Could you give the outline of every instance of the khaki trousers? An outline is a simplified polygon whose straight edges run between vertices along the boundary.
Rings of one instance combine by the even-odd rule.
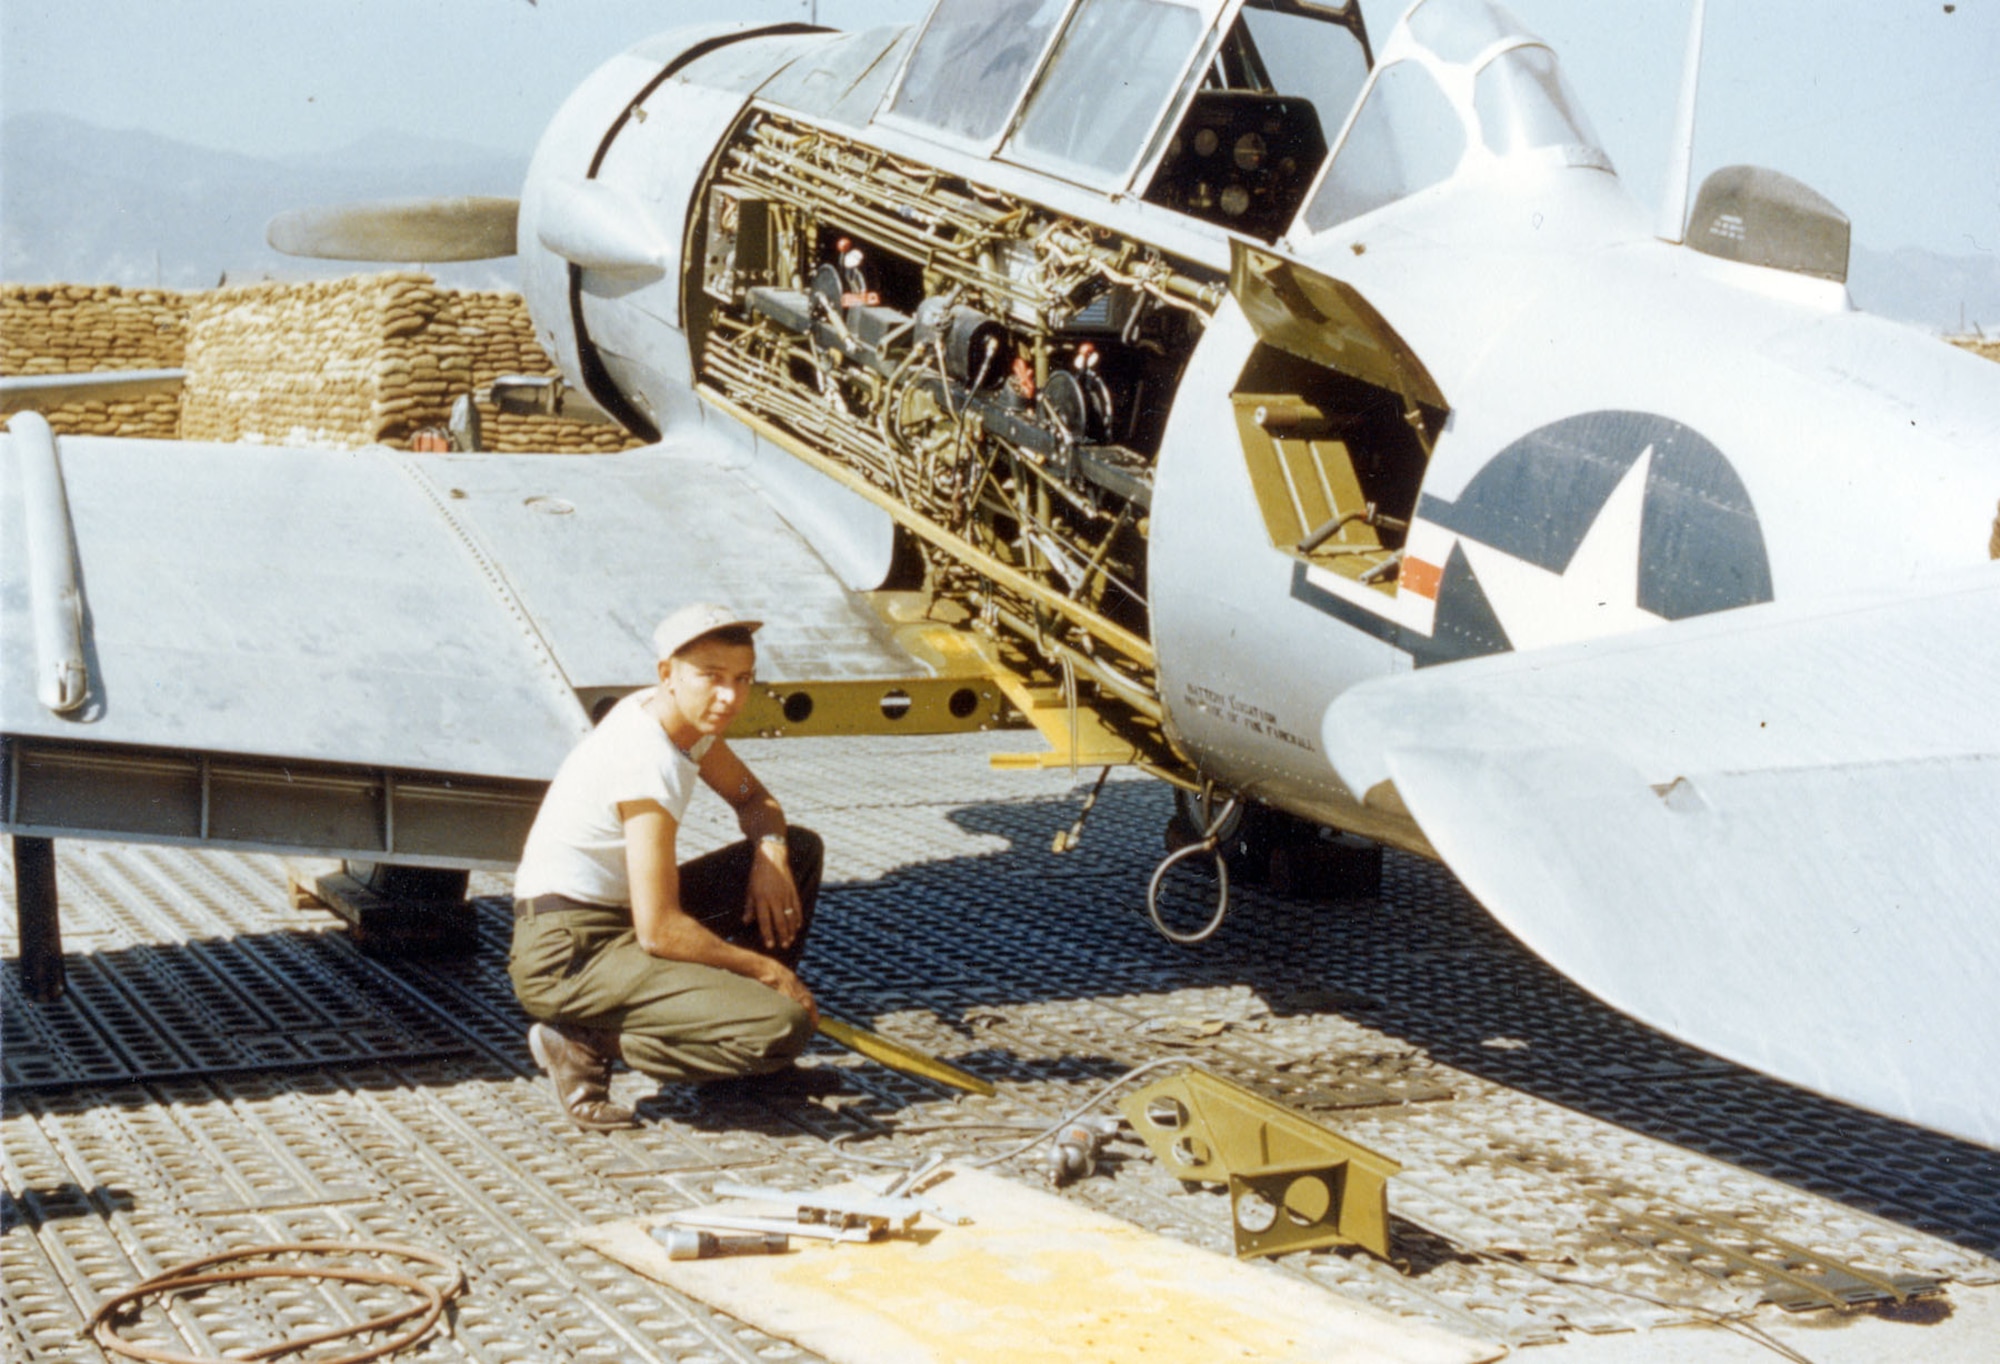
[[[663,1080],[705,1081],[775,1071],[803,1051],[814,1033],[809,1017],[797,1004],[769,987],[721,968],[654,957],[637,943],[629,907],[606,907],[544,895],[531,904],[518,902],[508,970],[522,1007],[534,1018],[618,1034],[627,1064]],[[742,921],[755,846],[744,840],[680,866],[681,907],[727,941],[764,953],[755,925]],[[801,929],[788,951],[766,953],[795,968],[812,922],[823,862],[823,845],[816,833],[794,826],[788,832],[789,862],[801,901]]]

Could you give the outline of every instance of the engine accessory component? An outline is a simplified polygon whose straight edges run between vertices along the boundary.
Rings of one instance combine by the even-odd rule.
[[[1228,1185],[1238,1257],[1251,1258],[1339,1244],[1355,1244],[1385,1260],[1389,1258],[1387,1182],[1402,1166],[1261,1095],[1195,1067],[1137,1090],[1119,1102],[1122,1113],[1164,1166],[1180,1179]]]
[[[957,308],[947,314],[944,331],[945,368],[950,375],[977,392],[998,384],[1011,368],[1003,359],[1008,348],[1005,330],[993,319],[968,308]]]

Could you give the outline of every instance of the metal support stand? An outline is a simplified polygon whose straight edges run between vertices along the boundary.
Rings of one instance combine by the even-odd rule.
[[[1183,1180],[1225,1184],[1230,1193],[1237,1256],[1249,1258],[1340,1244],[1355,1244],[1386,1260],[1389,1256],[1387,1181],[1400,1171],[1400,1165],[1259,1094],[1196,1068],[1135,1090],[1119,1103],[1122,1113],[1168,1171]]]
[[[19,960],[24,994],[35,1003],[54,1003],[65,994],[66,981],[60,929],[54,841],[46,838],[14,836],[12,842],[18,922]]]

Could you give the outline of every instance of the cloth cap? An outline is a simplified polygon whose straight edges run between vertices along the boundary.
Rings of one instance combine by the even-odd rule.
[[[690,602],[654,627],[652,634],[652,647],[657,658],[670,658],[706,634],[736,626],[749,630],[760,630],[765,623],[760,620],[747,620],[726,606],[717,606],[712,602]]]
[[[753,632],[761,628],[762,621],[745,618],[727,607],[712,603],[692,603],[677,610],[663,620],[656,628],[652,636],[657,658],[666,660],[699,637],[721,629],[737,627]]]

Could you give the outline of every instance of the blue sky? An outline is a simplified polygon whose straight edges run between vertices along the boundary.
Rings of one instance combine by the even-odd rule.
[[[299,0],[0,0],[0,111],[52,110],[108,127],[142,127],[188,142],[263,155],[336,148],[383,129],[526,152],[561,99],[606,56],[655,31],[708,17],[804,18],[811,0]],[[1711,0],[1695,176],[1733,161],[1770,165],[1809,182],[1852,216],[1857,240],[1878,249],[1912,244],[1957,254],[2000,251],[2000,0]],[[1660,197],[1689,0],[1513,0],[1509,8],[1554,46],[1628,184],[1651,207]],[[921,15],[926,0],[817,0],[821,22],[854,28]],[[1403,8],[1402,0],[1362,0],[1372,30],[1384,35]]]

